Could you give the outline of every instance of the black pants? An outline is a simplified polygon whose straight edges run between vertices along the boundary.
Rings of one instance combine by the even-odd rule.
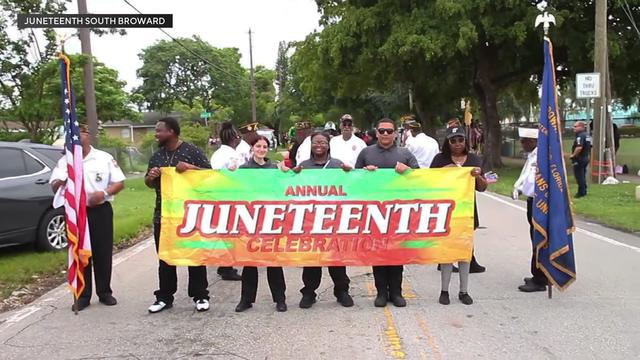
[[[533,198],[528,196],[527,201],[527,219],[529,223],[530,227],[530,237],[532,245],[531,273],[533,277],[533,281],[537,284],[542,285],[547,285],[547,279],[544,273],[536,266],[537,262],[536,250],[533,245],[534,235],[534,230],[532,218],[533,204]]]
[[[241,300],[250,303],[255,303],[258,284],[258,271],[257,267],[244,266],[242,273],[242,281]],[[286,288],[283,270],[283,267],[267,267],[267,277],[272,296],[273,302],[285,302],[285,292]]]
[[[303,295],[315,298],[316,296],[315,290],[317,290],[321,282],[322,274],[322,267],[304,267],[302,277],[304,286],[300,291]],[[328,267],[330,275],[334,284],[334,294],[337,298],[342,292],[348,292],[349,288],[350,280],[346,272],[346,267],[342,266],[331,266],[333,267]]]
[[[373,266],[373,272],[375,284],[378,294],[387,294],[388,297],[402,295],[402,283],[403,265],[398,266]]]
[[[159,289],[154,292],[157,300],[165,302],[167,304],[172,304],[174,299],[174,295],[177,290],[177,276],[176,267],[168,264],[162,260],[159,260],[159,266],[158,270],[159,280]],[[187,268],[189,273],[188,282],[188,296],[193,298],[194,302],[201,299],[209,299],[207,272],[205,266],[191,266]],[[157,252],[159,248],[160,232],[160,223],[154,222],[154,236]]]
[[[574,173],[575,178],[578,185],[578,192],[576,193],[580,196],[584,196],[587,195],[587,191],[586,174],[588,164],[588,160],[581,160],[573,165]]]
[[[87,209],[87,213],[92,253],[89,263],[84,271],[85,287],[79,298],[90,300],[92,293],[92,267],[95,274],[96,295],[100,298],[104,296],[113,294],[110,285],[112,270],[113,238],[113,211],[110,203],[106,202],[98,206]]]

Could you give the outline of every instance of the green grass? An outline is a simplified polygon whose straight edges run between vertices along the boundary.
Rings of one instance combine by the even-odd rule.
[[[13,291],[31,283],[39,277],[62,274],[66,267],[67,251],[41,253],[34,251],[32,245],[0,249],[0,301],[9,296]],[[155,195],[154,191],[145,186],[142,178],[125,181],[125,188],[116,198],[114,205],[114,243],[118,244],[134,236],[146,227],[150,226],[153,213]]]
[[[635,200],[635,188],[638,184],[598,185],[588,184],[588,196],[572,200],[575,214],[588,218],[605,225],[627,231],[635,232],[640,231],[640,203]],[[509,166],[496,171],[500,177],[498,182],[489,186],[489,190],[505,195],[511,196],[513,185],[520,173],[522,167],[515,167],[515,161],[509,161]],[[569,184],[569,188],[573,195],[577,189],[577,185],[571,171],[568,178]]]
[[[639,169],[640,171],[640,138],[621,138],[620,147],[616,157],[617,163],[620,165],[626,164],[629,168],[631,174],[636,174]],[[574,139],[564,139],[563,143],[565,155],[571,154],[571,147]]]

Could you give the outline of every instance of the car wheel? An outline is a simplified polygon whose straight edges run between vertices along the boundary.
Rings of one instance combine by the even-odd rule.
[[[65,249],[67,245],[66,227],[64,214],[64,210],[62,209],[51,209],[43,216],[38,230],[37,249],[41,251],[56,251]]]

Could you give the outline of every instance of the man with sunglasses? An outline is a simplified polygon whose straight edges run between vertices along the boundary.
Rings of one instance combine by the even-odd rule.
[[[369,171],[374,171],[379,168],[394,169],[401,175],[410,168],[416,169],[419,168],[418,162],[413,154],[405,148],[398,147],[395,143],[397,135],[394,121],[388,118],[384,118],[378,121],[376,133],[378,140],[377,144],[369,146],[361,151],[357,159],[355,168],[363,168]],[[374,303],[375,307],[384,307],[390,300],[396,307],[402,307],[406,306],[406,302],[402,295],[402,281],[403,265],[397,266],[373,266],[373,271],[377,292],[377,296]]]
[[[348,114],[344,114],[340,120],[340,125],[341,135],[333,137],[330,142],[331,155],[351,167],[354,167],[359,154],[363,149],[367,147],[366,143],[361,139],[353,135],[353,120],[352,116]]]

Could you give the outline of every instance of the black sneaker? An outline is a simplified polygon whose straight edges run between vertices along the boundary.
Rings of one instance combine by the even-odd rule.
[[[77,304],[77,310],[77,311],[81,311],[86,308],[90,305],[90,301],[89,299],[85,299],[81,298],[76,301],[78,302],[75,304],[73,304],[71,310],[75,312],[76,310],[76,305]]]
[[[117,304],[117,302],[116,298],[111,295],[106,295],[99,298],[99,302],[105,305],[109,306],[113,306]]]
[[[276,305],[276,310],[279,312],[286,312],[287,310],[287,306],[285,302],[283,301],[281,302],[277,302]]]
[[[303,295],[302,299],[300,300],[299,307],[304,309],[311,308],[312,306],[316,301],[315,297]]]
[[[344,292],[342,293],[336,297],[338,302],[344,307],[352,307],[354,304],[353,298],[347,293],[349,292]]]
[[[239,274],[237,270],[231,267],[226,267],[224,268],[219,268],[217,272],[221,276],[222,280],[229,281],[241,281],[243,277]]]
[[[392,295],[390,298],[390,299],[394,306],[399,307],[404,307],[407,305],[406,301],[402,295],[398,294],[399,295]]]
[[[519,286],[518,289],[523,292],[534,292],[545,291],[546,289],[546,285],[538,284],[532,281]]]
[[[252,303],[249,303],[251,302],[241,300],[238,304],[235,309],[235,312],[242,312],[248,309],[252,308]]]
[[[387,304],[388,298],[387,294],[382,294],[378,293],[374,302],[374,306],[377,307],[385,307]]]
[[[476,262],[472,262],[470,265],[470,273],[482,273],[486,271],[486,267],[482,266]]]
[[[469,305],[473,304],[473,299],[470,297],[468,293],[464,292],[465,293],[461,292],[459,294],[459,299],[462,303],[466,305]]]
[[[450,304],[450,300],[448,291],[441,291],[439,299],[439,303],[443,305],[448,305]]]

